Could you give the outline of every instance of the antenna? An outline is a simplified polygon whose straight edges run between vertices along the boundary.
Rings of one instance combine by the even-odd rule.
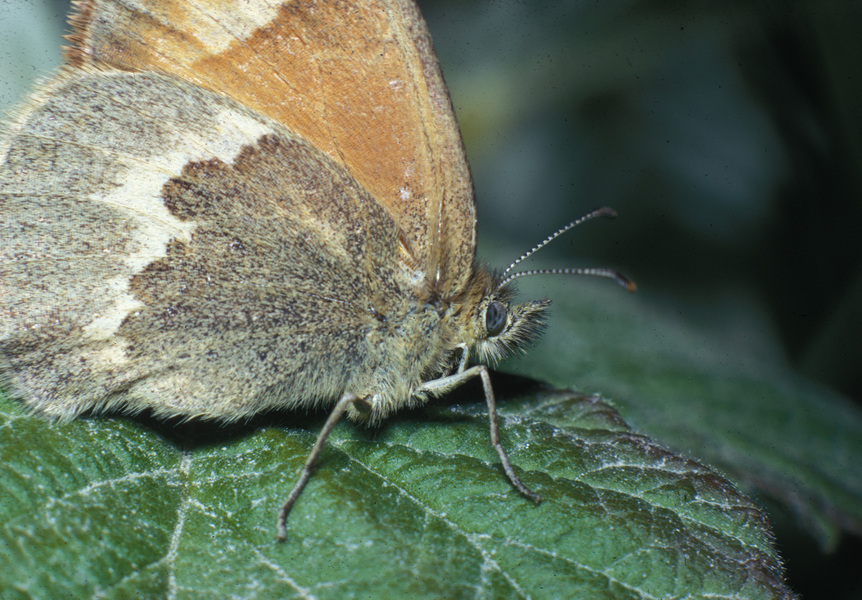
[[[617,271],[607,268],[575,268],[553,269],[538,269],[518,272],[508,275],[513,268],[558,237],[578,225],[598,217],[615,218],[618,213],[609,207],[603,207],[594,210],[568,224],[538,244],[509,265],[502,275],[503,279],[497,287],[498,290],[515,279],[522,277],[545,274],[565,274],[597,276],[612,279],[631,292],[636,291],[636,284]]]

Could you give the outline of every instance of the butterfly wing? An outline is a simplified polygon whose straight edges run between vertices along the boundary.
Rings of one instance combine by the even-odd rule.
[[[397,286],[398,229],[391,217],[336,163],[295,134],[222,96],[175,78],[156,74],[84,69],[68,73],[49,85],[8,133],[0,173],[0,212],[4,232],[0,242],[0,360],[5,382],[34,408],[55,416],[71,417],[90,409],[154,410],[156,414],[235,419],[268,409],[337,398],[368,353],[368,335],[379,323],[371,309],[377,299],[408,294]],[[357,259],[372,266],[356,269]]]
[[[366,0],[353,4],[341,1],[207,0],[86,0],[78,5],[68,58],[73,65],[105,65],[133,71],[155,70],[170,73],[225,95],[277,121],[344,167],[394,219],[400,230],[402,264],[420,273],[425,283],[444,297],[464,288],[475,253],[475,209],[471,180],[454,114],[425,23],[412,0]]]

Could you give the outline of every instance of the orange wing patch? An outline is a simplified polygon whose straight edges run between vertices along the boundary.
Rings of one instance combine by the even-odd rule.
[[[100,64],[130,70],[156,70],[170,73],[227,95],[288,127],[345,167],[396,219],[414,264],[424,270],[428,282],[445,295],[463,287],[475,250],[475,209],[469,172],[454,115],[424,22],[412,2],[369,0],[359,8],[335,1],[278,3],[255,0],[238,3],[225,0],[145,0],[136,7],[111,0],[88,0],[79,4],[67,57],[73,65]]]

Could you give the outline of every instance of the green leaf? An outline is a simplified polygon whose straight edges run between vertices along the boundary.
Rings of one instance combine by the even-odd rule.
[[[478,386],[459,404],[436,403],[423,411],[408,412],[377,431],[339,425],[312,480],[288,520],[288,541],[275,543],[275,515],[314,441],[318,419],[293,429],[270,425],[238,430],[204,426],[175,428],[102,418],[59,424],[24,415],[16,402],[3,401],[0,433],[2,497],[0,504],[0,586],[10,598],[80,597],[273,598],[341,598],[349,596],[432,598],[641,598],[676,597],[789,598],[761,511],[714,471],[671,453],[628,429],[606,402],[565,392],[542,390],[500,401],[504,442],[526,483],[544,496],[538,507],[519,496],[506,482],[488,441],[486,414]],[[500,393],[514,382],[498,376]]]
[[[506,365],[509,370],[547,380],[552,384],[608,395],[631,426],[679,450],[718,468],[753,493],[760,494],[795,512],[798,519],[826,548],[834,548],[843,530],[862,533],[862,414],[843,397],[796,374],[782,359],[762,316],[750,305],[699,307],[699,311],[709,311],[708,325],[698,325],[692,307],[678,308],[672,313],[646,294],[628,295],[607,284],[550,282],[542,293],[554,298],[554,320],[540,346],[523,359]]]

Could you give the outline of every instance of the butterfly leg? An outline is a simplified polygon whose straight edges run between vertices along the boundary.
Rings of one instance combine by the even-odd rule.
[[[450,391],[462,385],[468,380],[477,376],[481,378],[485,394],[490,425],[490,440],[492,445],[497,453],[506,475],[513,486],[524,496],[537,504],[541,502],[541,497],[527,487],[516,474],[510,463],[506,452],[501,443],[495,399],[488,368],[484,365],[476,365],[464,370],[467,359],[463,359],[458,373],[423,383],[421,390],[436,396]]]
[[[363,400],[352,393],[345,393],[339,400],[327,419],[312,449],[307,458],[300,477],[279,512],[277,524],[277,540],[281,542],[286,540],[286,522],[288,515],[310,478],[313,469],[321,453],[327,439],[347,408],[354,403]]]

